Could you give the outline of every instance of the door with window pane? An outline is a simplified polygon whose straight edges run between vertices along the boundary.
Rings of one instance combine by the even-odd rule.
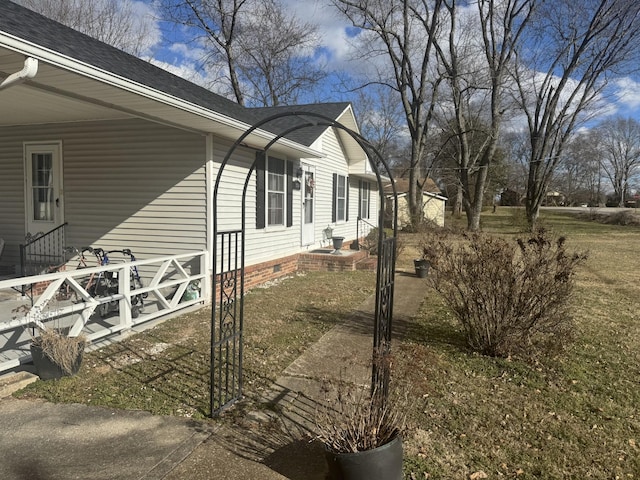
[[[310,166],[303,165],[303,181],[302,190],[303,194],[302,223],[302,245],[310,245],[314,243],[315,239],[314,231],[315,227],[315,168]]]
[[[44,233],[64,223],[61,194],[61,151],[60,144],[25,144],[25,159],[26,189],[25,193],[26,223],[26,233],[34,235],[40,232]]]

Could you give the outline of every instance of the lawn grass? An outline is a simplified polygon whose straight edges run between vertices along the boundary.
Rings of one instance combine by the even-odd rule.
[[[457,324],[435,292],[426,290],[424,304],[412,327],[394,342],[395,362],[394,378],[411,386],[410,428],[405,437],[405,472],[408,479],[516,478],[521,479],[625,479],[640,478],[640,325],[638,302],[640,287],[640,229],[583,221],[570,215],[545,211],[540,222],[558,235],[567,235],[569,249],[589,250],[589,259],[579,270],[575,295],[571,300],[576,326],[576,341],[558,357],[533,361],[488,358],[468,351]],[[149,410],[154,413],[204,418],[208,409],[208,308],[173,319],[116,345],[88,354],[79,375],[56,382],[36,382],[18,394],[24,396],[40,396],[50,400]],[[276,378],[293,359],[373,292],[374,274],[365,272],[315,273],[289,279],[266,289],[255,289],[246,297],[245,384],[248,391],[260,391]],[[500,207],[495,214],[488,212],[482,218],[483,231],[505,236],[522,235],[522,213]],[[406,247],[397,265],[408,269],[419,250],[419,234],[401,236]]]
[[[575,296],[571,301],[576,322],[576,341],[559,357],[532,362],[489,358],[467,351],[457,325],[434,293],[429,294],[410,334],[397,348],[398,368],[396,375],[407,378],[423,392],[412,418],[415,429],[408,445],[405,465],[408,478],[468,478],[475,473],[488,478],[551,479],[578,478],[640,478],[640,361],[640,323],[638,303],[640,288],[640,230],[581,221],[564,214],[545,213],[542,224],[548,229],[568,238],[569,247],[591,252],[589,258],[578,274]],[[519,235],[513,212],[499,210],[497,215],[486,214],[483,219],[483,231],[499,234]]]
[[[163,415],[176,415],[204,419],[209,413],[209,374],[210,308],[204,308],[195,312],[182,315],[120,342],[87,354],[78,375],[53,382],[34,382],[18,395],[41,397],[53,402],[73,402],[127,409],[140,409]],[[258,393],[272,383],[281,372],[311,344],[337,323],[343,322],[352,309],[374,292],[376,273],[358,271],[337,273],[316,272],[287,278],[268,288],[255,288],[245,296],[244,366],[244,381],[247,392]]]

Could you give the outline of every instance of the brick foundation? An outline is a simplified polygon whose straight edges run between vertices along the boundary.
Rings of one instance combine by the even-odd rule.
[[[350,251],[348,243],[342,249],[346,253],[342,255],[331,254],[332,248],[326,248],[328,253],[313,253],[305,252],[245,267],[245,291],[268,282],[299,272],[324,271],[336,272],[362,270],[376,271],[376,257],[370,257],[368,251],[364,250],[356,251]]]

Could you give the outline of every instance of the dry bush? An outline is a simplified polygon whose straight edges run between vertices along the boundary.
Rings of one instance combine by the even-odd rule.
[[[59,366],[66,374],[71,375],[75,364],[80,354],[84,351],[87,341],[85,336],[69,337],[64,334],[52,329],[41,329],[39,335],[32,339],[32,343],[41,348],[42,352],[53,362]]]
[[[324,387],[328,400],[316,413],[315,421],[318,433],[317,438],[323,442],[328,449],[335,453],[350,453],[371,450],[386,444],[390,442],[404,430],[407,411],[406,406],[408,398],[399,396],[398,392],[393,392],[387,397],[371,392],[369,388],[360,387],[341,381],[337,383],[327,383]]]
[[[378,227],[373,227],[364,239],[362,247],[369,251],[370,255],[378,255]],[[396,259],[401,255],[405,248],[405,244],[400,236],[396,236]],[[384,228],[384,234],[385,238],[393,237],[393,229],[389,228]]]
[[[570,340],[573,326],[568,304],[574,285],[573,277],[577,266],[587,258],[583,253],[567,253],[564,238],[553,239],[542,230],[525,239],[517,239],[515,243],[493,236],[477,234],[466,235],[458,242],[432,235],[423,240],[424,257],[431,262],[430,284],[439,292],[462,325],[469,346],[474,350],[487,355],[504,357],[514,354],[551,353],[552,349],[561,348]]]
[[[613,225],[629,226],[630,225],[640,225],[640,216],[631,211],[627,210],[623,210],[608,215],[604,215],[603,218],[602,223]]]

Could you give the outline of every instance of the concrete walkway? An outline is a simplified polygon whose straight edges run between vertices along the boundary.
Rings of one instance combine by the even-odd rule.
[[[311,441],[314,415],[323,399],[322,384],[325,379],[346,379],[365,386],[369,383],[373,325],[372,314],[375,299],[373,295],[355,311],[350,322],[333,328],[286,369],[270,390],[260,400],[266,408],[259,411],[248,411],[238,419],[234,427],[213,427],[208,423],[173,417],[154,416],[146,412],[114,410],[73,404],[53,404],[39,400],[18,400],[8,396],[0,400],[0,477],[4,480],[136,479],[195,480],[215,479],[306,480],[325,480],[327,472],[321,444]],[[417,312],[424,297],[425,281],[408,274],[399,273],[396,277],[394,308],[394,332],[403,328]],[[241,401],[237,409],[245,408]]]

